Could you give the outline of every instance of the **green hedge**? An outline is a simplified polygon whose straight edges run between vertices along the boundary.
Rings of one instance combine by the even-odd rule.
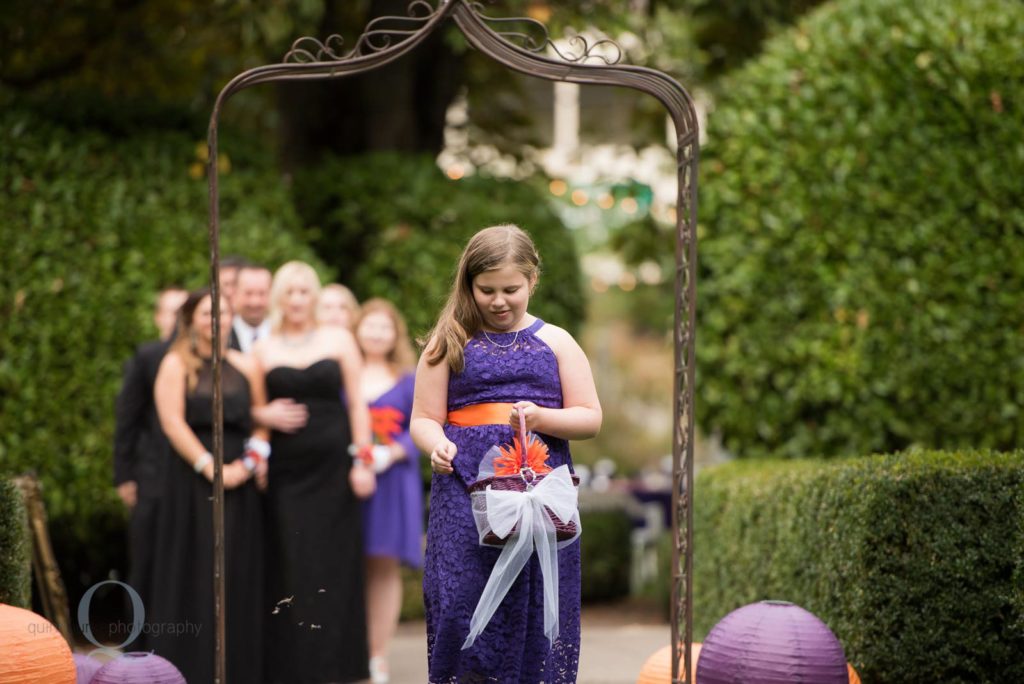
[[[729,611],[760,599],[790,600],[821,617],[836,633],[865,682],[1024,682],[1024,595],[1020,583],[1024,551],[1024,453],[910,451],[904,454],[834,461],[740,461],[704,471],[696,484],[694,532],[694,634],[699,640]]]
[[[29,608],[31,591],[31,548],[25,508],[20,491],[10,480],[0,478],[0,603]]]
[[[580,535],[581,552],[581,599],[584,603],[608,601],[628,596],[630,591],[630,574],[632,551],[631,533],[633,527],[632,520],[627,512],[621,509],[604,510],[581,510],[581,524],[584,532]]]
[[[766,45],[764,53],[726,81],[709,120],[708,142],[702,153],[697,417],[706,433],[720,432],[727,448],[742,455],[853,455],[900,450],[907,447],[1012,449],[1024,442],[1024,192],[1024,88],[1024,3],[995,0],[840,0],[823,6]]]
[[[123,511],[113,491],[111,465],[114,398],[120,386],[122,365],[138,343],[156,336],[150,319],[154,295],[162,285],[175,282],[194,287],[208,280],[207,187],[197,155],[204,144],[189,132],[140,130],[131,137],[112,136],[87,128],[70,129],[53,123],[8,101],[0,116],[0,321],[0,474],[35,470],[41,479],[53,537],[62,564],[71,565],[67,578],[72,595],[79,577],[85,583],[105,578],[114,555],[122,552]],[[266,155],[249,145],[225,143],[224,149],[233,166],[222,181],[223,249],[276,265],[289,258],[316,259],[312,251],[303,244],[289,195]]]
[[[337,270],[343,282],[351,286],[362,300],[374,296],[390,298],[404,313],[415,336],[429,331],[448,293],[459,256],[468,238],[482,227],[512,221],[531,233],[542,259],[542,277],[530,310],[544,319],[573,331],[577,330],[585,314],[579,266],[572,236],[551,208],[542,192],[528,182],[498,180],[474,176],[455,181],[446,178],[431,157],[381,153],[357,157],[328,159],[316,167],[296,175],[294,190],[296,205],[307,225],[319,227],[314,243],[319,255]]]

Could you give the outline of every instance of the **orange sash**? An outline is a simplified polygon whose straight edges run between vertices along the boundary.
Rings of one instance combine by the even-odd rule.
[[[451,411],[447,414],[447,423],[457,427],[464,427],[494,424],[504,425],[509,423],[511,414],[514,404],[510,403],[479,403]]]

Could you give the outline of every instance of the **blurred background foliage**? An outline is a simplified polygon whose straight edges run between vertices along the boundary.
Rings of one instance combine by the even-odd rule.
[[[848,0],[825,6],[767,44],[763,55],[726,79],[712,116],[702,160],[697,418],[706,429],[720,432],[727,448],[740,455],[826,456],[895,451],[909,446],[1013,448],[1024,441],[1024,213],[1020,179],[1024,174],[1024,62],[1006,56],[1024,54],[1024,5],[993,0],[935,0],[910,4],[897,0]]]
[[[406,16],[409,0],[101,0],[97,2],[11,0],[0,7],[0,84],[23,99],[37,100],[54,109],[97,114],[108,124],[133,110],[170,107],[191,115],[197,125],[204,124],[219,88],[242,69],[279,61],[297,36],[325,37],[338,32],[351,47],[365,25],[378,16]],[[467,86],[476,136],[516,151],[535,134],[537,112],[531,111],[515,84],[523,79],[473,52],[454,27],[419,48],[418,59],[404,59],[372,74],[330,83],[289,84],[241,92],[224,113],[227,124],[276,138],[283,163],[294,168],[328,153],[350,154],[374,150],[438,152],[443,144],[444,111]],[[793,21],[815,0],[630,0],[576,0],[554,3],[531,0],[502,0],[484,3],[488,16],[525,16],[547,23],[552,38],[571,37],[593,25],[622,43],[626,61],[667,70],[689,86],[709,84],[719,75],[754,55],[770,30]],[[662,113],[648,98],[636,99],[656,120]],[[542,39],[535,27],[516,25]]]
[[[97,130],[71,129],[47,121],[33,112],[12,106],[0,110],[0,243],[0,321],[0,473],[37,472],[42,482],[55,547],[73,588],[103,579],[110,566],[110,554],[124,549],[124,544],[99,543],[122,534],[124,510],[111,485],[113,402],[120,385],[122,363],[132,355],[135,345],[156,336],[150,315],[157,290],[170,283],[196,288],[208,281],[207,188],[198,154],[206,150],[190,135],[171,130],[154,130],[119,139]],[[298,257],[322,265],[311,248],[266,150],[234,144],[240,168],[230,167],[232,156],[225,159],[222,185],[223,249],[274,265]]]
[[[365,298],[378,295],[401,302],[412,334],[420,337],[429,331],[449,291],[463,244],[481,227],[511,222],[529,231],[542,257],[542,274],[538,294],[530,308],[539,316],[577,332],[585,315],[579,263],[574,242],[536,184],[476,176],[454,181],[442,173],[433,157],[376,153],[360,157],[357,164],[351,158],[333,157],[296,175],[292,194],[304,224],[313,227],[312,244],[320,256],[335,266],[343,279]]]

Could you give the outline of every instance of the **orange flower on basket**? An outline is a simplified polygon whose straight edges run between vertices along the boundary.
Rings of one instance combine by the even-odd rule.
[[[514,438],[513,445],[500,445],[500,455],[494,459],[494,471],[496,476],[518,475],[522,466],[522,459],[520,451],[520,442],[519,438]],[[534,435],[530,433],[527,437],[526,464],[536,475],[549,473],[552,469],[546,462],[549,455],[548,448],[545,442]]]

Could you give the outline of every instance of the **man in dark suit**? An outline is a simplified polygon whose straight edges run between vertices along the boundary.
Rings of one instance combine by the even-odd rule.
[[[247,262],[238,268],[233,296],[231,303],[234,315],[229,340],[229,347],[249,354],[256,342],[269,336],[272,332],[269,319],[272,273],[267,267]],[[308,418],[308,410],[305,405],[288,398],[277,398],[254,410],[253,416],[257,423],[276,431],[291,433],[304,427]]]
[[[160,364],[171,343],[177,312],[188,293],[179,287],[167,287],[159,293],[153,319],[161,338],[138,346],[135,356],[125,364],[123,385],[115,403],[114,480],[120,498],[131,511],[129,534],[130,584],[141,597],[145,606],[151,591],[150,581],[153,571],[154,544],[159,501],[160,465],[166,457],[170,446],[160,426],[153,397],[153,389]]]
[[[260,265],[247,264],[240,267],[237,271],[235,286],[231,302],[234,314],[229,346],[248,354],[257,340],[267,338],[271,332],[268,318],[272,277],[270,270]]]
[[[232,302],[233,300],[238,271],[249,264],[249,261],[243,257],[236,255],[226,255],[220,261],[219,276],[219,281],[220,291],[228,302]]]

